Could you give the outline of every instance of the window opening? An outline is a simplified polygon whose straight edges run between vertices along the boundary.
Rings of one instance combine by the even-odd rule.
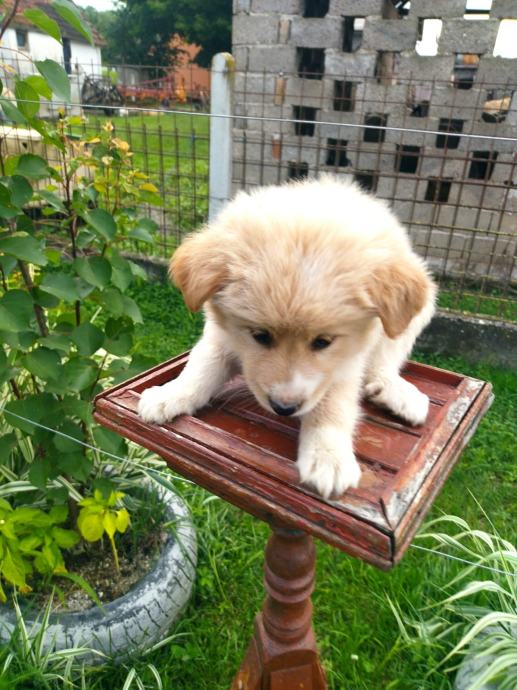
[[[439,121],[438,130],[445,132],[461,133],[463,130],[464,121],[459,119],[441,118]],[[461,137],[457,136],[437,135],[436,146],[438,148],[457,149],[459,145]]]
[[[442,19],[428,18],[419,18],[419,28],[418,39],[415,45],[416,53],[422,56],[436,56],[438,53],[438,46],[443,24]]]
[[[308,177],[309,168],[308,163],[304,162],[294,162],[292,161],[288,163],[288,180],[298,180],[303,179]]]
[[[460,53],[455,54],[455,60],[452,77],[452,83],[455,88],[463,90],[468,90],[472,88],[475,76],[479,67],[480,55],[476,54]]]
[[[301,136],[314,136],[315,128],[315,122],[317,114],[317,109],[312,107],[304,106],[293,106],[293,119],[298,120],[310,121],[308,122],[295,122],[294,125],[295,134]]]
[[[419,146],[409,145],[397,145],[397,155],[395,161],[395,168],[398,172],[413,174],[417,172],[420,153],[421,148]]]
[[[487,180],[491,177],[498,155],[498,151],[472,151],[472,161],[469,170],[468,177],[472,179],[478,179]]]
[[[487,98],[483,105],[482,120],[486,122],[499,123],[505,121],[510,108],[513,92],[507,93],[502,90],[498,90],[494,89],[487,92]]]
[[[17,47],[21,49],[29,47],[28,46],[28,32],[23,30],[18,30],[17,28],[16,33],[16,37]]]
[[[339,139],[329,138],[327,140],[327,148],[326,165],[340,167],[345,167],[351,163],[347,157],[347,141]]]
[[[316,48],[299,48],[297,50],[297,55],[298,75],[303,78],[310,79],[321,79],[324,71],[324,64],[325,58],[324,49]]]
[[[334,93],[333,106],[334,110],[344,112],[350,112],[354,111],[355,107],[356,90],[357,82],[339,81],[335,80],[334,83]]]
[[[350,53],[356,52],[360,47],[362,43],[365,21],[365,17],[360,17],[346,16],[343,21],[343,44],[342,46],[343,52]]]
[[[357,184],[365,191],[376,191],[378,183],[378,173],[369,170],[367,171],[362,171],[354,173],[354,179]]]
[[[428,182],[425,196],[425,200],[441,203],[445,203],[448,201],[451,187],[451,178],[442,179],[436,178],[431,178]]]
[[[304,6],[303,17],[308,18],[322,18],[328,13],[329,9],[329,0],[304,0]]]
[[[367,125],[364,131],[363,141],[367,142],[376,143],[381,143],[385,141],[385,137],[386,131],[383,129],[375,129],[372,127],[383,127],[387,126],[388,114],[370,114],[365,115],[364,124]]]

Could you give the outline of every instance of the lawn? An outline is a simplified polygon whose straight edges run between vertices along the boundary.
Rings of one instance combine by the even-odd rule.
[[[418,690],[440,690],[452,687],[449,678],[441,673],[424,678],[439,657],[440,652],[417,646],[408,646],[402,642],[388,599],[398,603],[405,614],[440,599],[442,588],[457,570],[458,565],[436,555],[410,549],[400,565],[390,573],[382,572],[318,542],[317,586],[313,598],[315,606],[315,627],[332,690]],[[192,507],[199,537],[199,564],[194,596],[177,630],[177,641],[136,664],[142,678],[155,688],[152,673],[145,665],[151,661],[159,671],[165,687],[181,690],[222,690],[228,687],[243,655],[251,633],[253,617],[263,598],[262,579],[263,547],[269,531],[265,525],[200,489],[178,482],[180,488]],[[517,373],[482,365],[471,365],[460,359],[426,357],[427,362],[489,380],[493,383],[497,398],[434,505],[432,516],[450,513],[462,516],[474,527],[491,529],[489,522],[506,538],[515,541],[517,518],[515,495],[516,472],[514,458],[514,440],[516,431]],[[145,286],[134,294],[144,313],[144,323],[138,335],[138,350],[162,361],[191,345],[201,328],[201,319],[186,312],[178,293],[168,286],[154,283]],[[120,666],[93,677],[90,688],[119,689],[126,672]]]
[[[84,686],[91,690],[123,690],[140,687],[161,689],[154,673],[158,673],[164,688],[179,690],[224,690],[228,688],[244,654],[251,634],[253,619],[264,597],[262,582],[263,549],[269,533],[268,526],[179,478],[174,481],[191,508],[198,531],[199,559],[193,598],[174,632],[174,641],[143,657],[90,671]],[[444,653],[439,649],[403,642],[389,601],[398,606],[406,617],[414,616],[417,609],[443,599],[443,587],[458,571],[458,564],[435,554],[410,548],[400,565],[390,572],[379,571],[322,543],[317,543],[317,581],[313,600],[315,608],[315,628],[331,690],[451,690],[451,676],[431,670]],[[430,515],[456,514],[468,521],[472,527],[496,531],[515,543],[517,522],[515,448],[517,393],[517,371],[507,371],[491,366],[469,364],[462,359],[425,357],[427,362],[491,381],[497,398],[435,503]],[[202,329],[202,318],[187,311],[178,292],[167,284],[149,283],[132,290],[141,308],[145,322],[137,330],[137,351],[160,362],[190,347]],[[19,666],[16,656],[0,674],[0,690],[57,690],[64,687],[58,679],[51,684],[42,681],[37,666],[25,663]],[[144,685],[126,684],[130,667],[135,670]],[[0,655],[0,668],[10,660],[6,652]],[[491,576],[479,570],[476,579]]]

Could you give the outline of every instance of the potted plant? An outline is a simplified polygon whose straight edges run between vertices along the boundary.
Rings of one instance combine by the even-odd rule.
[[[142,204],[162,204],[157,188],[133,166],[130,148],[108,121],[95,139],[69,136],[82,127],[82,118],[67,115],[64,107],[56,123],[38,118],[41,97],[70,103],[70,82],[64,69],[51,59],[34,63],[34,75],[7,75],[16,101],[0,96],[0,107],[8,119],[40,134],[47,154],[13,153],[0,136],[0,376],[2,416],[0,426],[0,599],[6,600],[10,590],[26,596],[38,609],[40,592],[54,588],[63,607],[69,581],[95,598],[97,605],[90,612],[51,614],[45,643],[48,647],[85,646],[107,653],[123,651],[123,638],[131,650],[154,643],[178,615],[191,591],[195,558],[195,537],[185,506],[172,490],[159,462],[142,459],[132,465],[127,462],[128,445],[115,435],[93,424],[90,402],[106,383],[116,382],[148,366],[149,362],[133,353],[133,329],[142,318],[137,304],[126,291],[145,274],[122,253],[133,242],[152,242],[157,223],[139,213]],[[141,582],[114,602],[93,591],[88,579],[74,570],[79,560],[96,560],[107,550],[111,555],[107,568],[113,580],[120,579],[120,548],[129,542],[133,524],[140,524],[140,541],[149,538],[149,525],[155,523],[158,535],[164,532],[161,523],[174,526],[155,547],[156,571],[145,574]],[[60,27],[38,7],[24,13],[41,29],[60,41]],[[53,7],[75,29],[89,36],[73,3],[57,0]],[[16,624],[15,612],[0,612],[4,640]],[[144,520],[138,517],[150,505],[157,505],[154,517]],[[142,488],[142,476],[152,479]],[[12,16],[7,17],[2,28],[3,33]],[[132,552],[129,560],[143,560]]]

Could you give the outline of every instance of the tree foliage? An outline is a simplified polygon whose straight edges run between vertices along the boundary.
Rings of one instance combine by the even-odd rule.
[[[153,65],[159,66],[173,64],[177,57],[177,49],[172,46],[171,40],[175,33],[183,36],[187,41],[199,44],[203,49],[196,58],[199,65],[208,66],[214,53],[231,50],[231,34],[232,4],[231,0],[157,0],[121,0],[119,7],[115,11],[99,12],[90,7],[85,10],[88,19],[104,38],[107,44],[104,50],[104,60],[110,63]]]

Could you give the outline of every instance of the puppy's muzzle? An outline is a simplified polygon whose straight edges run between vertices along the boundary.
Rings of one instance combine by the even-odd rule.
[[[291,416],[300,409],[301,403],[284,402],[279,400],[276,400],[270,396],[268,396],[268,400],[271,407],[275,413],[281,416]]]

